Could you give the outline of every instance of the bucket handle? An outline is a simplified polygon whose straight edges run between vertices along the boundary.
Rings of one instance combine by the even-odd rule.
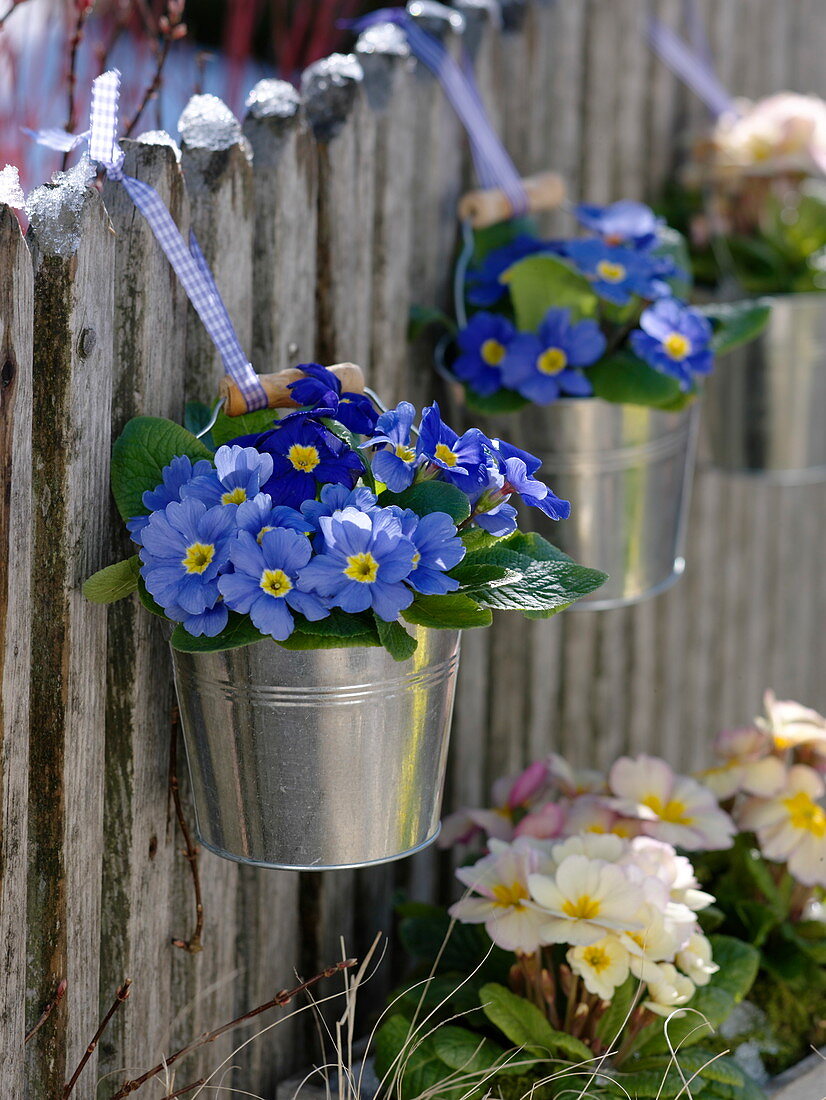
[[[304,372],[295,368],[288,368],[275,373],[258,376],[258,380],[266,395],[268,408],[295,408],[299,405],[293,398],[289,389],[289,385],[307,376]],[[342,392],[355,393],[363,393],[365,389],[365,378],[362,370],[358,365],[348,362],[331,366],[327,368],[340,379]],[[224,412],[231,417],[242,415],[248,411],[243,395],[234,380],[227,374],[219,385],[219,394],[224,403]]]

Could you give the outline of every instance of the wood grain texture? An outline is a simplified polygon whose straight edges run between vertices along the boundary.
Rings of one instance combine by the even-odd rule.
[[[32,485],[31,480],[33,278],[31,258],[15,214],[8,207],[0,206],[0,353],[0,1080],[10,1096],[23,1095],[26,973],[26,900],[28,805],[29,687],[32,625],[30,598]]]
[[[27,1084],[32,1096],[53,1096],[77,1063],[98,1024],[104,776],[104,721],[106,690],[106,610],[84,600],[80,588],[86,577],[106,563],[108,544],[108,486],[112,376],[115,237],[98,193],[67,184],[52,188],[51,202],[29,231],[34,261],[34,414],[33,453],[34,533],[32,612],[38,630],[32,654],[29,835],[31,854],[28,897],[28,1016],[34,1021],[62,978],[69,982],[64,1003],[30,1045]],[[79,1100],[90,1100],[95,1095],[95,1055],[75,1090]]]

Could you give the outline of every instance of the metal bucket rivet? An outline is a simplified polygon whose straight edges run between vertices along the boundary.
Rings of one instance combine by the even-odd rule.
[[[772,310],[767,327],[758,339],[726,355],[706,383],[705,414],[712,465],[728,473],[754,474],[773,484],[799,484],[826,480],[826,292],[781,296],[771,299]]]
[[[395,662],[385,650],[371,647],[290,652],[269,641],[213,654],[171,652],[200,842],[214,853],[239,862],[277,868],[309,870],[364,866],[404,857],[432,842],[437,837],[459,653],[459,633],[454,631],[417,629],[418,649],[408,662]]]

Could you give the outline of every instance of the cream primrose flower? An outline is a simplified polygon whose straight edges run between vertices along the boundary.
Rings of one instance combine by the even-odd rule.
[[[609,863],[618,863],[629,850],[629,842],[621,837],[611,834],[586,833],[572,836],[552,847],[551,854],[557,866],[561,864],[569,855],[583,855],[590,859],[599,859]]]
[[[536,951],[543,942],[539,932],[548,917],[530,903],[528,879],[542,868],[542,853],[535,843],[526,838],[510,844],[495,840],[490,841],[490,853],[472,866],[457,869],[456,876],[480,897],[466,896],[449,908],[450,916],[464,923],[483,923],[492,941],[504,949],[521,954],[530,954]]]
[[[713,135],[718,166],[760,173],[794,172],[808,175],[826,172],[826,103],[817,97],[783,92],[752,103],[744,99],[737,102],[737,112],[721,116]]]
[[[590,945],[573,947],[568,950],[566,957],[572,971],[581,977],[587,990],[605,1001],[610,1001],[616,989],[625,982],[629,974],[629,953],[615,936],[606,936]]]
[[[606,834],[610,833],[626,838],[638,835],[641,829],[640,821],[622,816],[611,807],[605,797],[600,795],[586,794],[572,799],[566,803],[563,834],[571,836],[585,833]]]
[[[604,774],[594,769],[574,769],[562,756],[552,752],[545,761],[550,779],[561,794],[569,798],[576,798],[583,795],[598,794],[604,794],[606,790],[606,782]]]
[[[820,754],[826,755],[826,718],[815,711],[790,700],[784,701],[777,700],[773,691],[767,690],[764,696],[764,705],[767,717],[757,719],[758,728],[770,736],[776,749],[781,751],[805,746],[811,747]]]
[[[619,813],[639,818],[645,834],[689,850],[717,850],[731,847],[736,828],[730,817],[719,806],[712,792],[692,778],[676,775],[663,760],[641,754],[635,759],[623,757],[616,761],[609,774],[609,784],[614,797],[610,802]]]
[[[639,905],[636,915],[642,926],[639,930],[623,932],[619,938],[629,954],[629,964],[632,972],[641,981],[647,981],[658,974],[657,965],[663,962],[673,962],[678,952],[686,946],[696,928],[696,922],[693,912],[686,907],[669,901],[667,889],[661,882],[649,878],[640,881],[639,886],[645,900]]]
[[[667,887],[671,901],[685,906],[694,912],[703,909],[714,902],[714,896],[700,889],[692,864],[687,857],[677,854],[671,845],[650,837],[643,836],[632,839],[628,852],[621,860],[622,864],[628,863],[636,867],[646,875],[660,880]]]
[[[642,926],[634,917],[639,904],[639,892],[619,866],[597,859],[589,859],[586,855],[574,854],[563,859],[553,875],[531,874],[527,880],[531,896],[544,913],[540,933],[543,942],[587,946],[604,937],[607,933],[635,930]]]
[[[712,959],[712,948],[708,939],[699,931],[695,931],[689,938],[688,943],[676,954],[676,966],[690,978],[695,986],[705,986],[720,968]]]
[[[720,802],[742,791],[750,794],[769,796],[781,788],[785,779],[785,766],[778,757],[770,754],[772,750],[772,739],[766,731],[752,726],[722,731],[715,740],[715,753],[720,759],[720,763],[697,774],[696,778],[711,790]]]
[[[695,991],[694,983],[688,977],[679,973],[673,964],[665,962],[658,965],[656,976],[647,979],[647,990],[650,998],[644,1002],[644,1007],[661,1016],[682,1015],[674,1009],[689,1002]]]
[[[742,829],[755,832],[763,855],[769,860],[786,863],[791,874],[804,885],[826,887],[826,810],[823,803],[826,786],[817,771],[806,765],[798,764],[790,767],[784,789],[770,799],[749,798],[737,811],[737,820]]]

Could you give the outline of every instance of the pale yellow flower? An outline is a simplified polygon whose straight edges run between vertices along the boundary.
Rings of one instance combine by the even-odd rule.
[[[531,896],[544,913],[541,935],[546,943],[565,943],[577,945],[589,945],[604,937],[606,933],[637,929],[641,926],[634,916],[639,905],[639,891],[617,865],[578,854],[566,856],[560,864],[553,877],[533,874],[527,879]]]
[[[616,989],[625,982],[629,974],[629,953],[615,936],[606,936],[590,945],[571,947],[567,953],[567,960],[573,972],[581,977],[588,991],[606,1001],[610,1001]]]
[[[790,700],[785,701],[777,700],[773,691],[765,692],[764,701],[766,717],[757,720],[759,728],[771,736],[775,747],[780,751],[803,746],[810,746],[820,753],[826,754],[826,719],[817,712]]]
[[[674,1010],[689,1001],[695,992],[695,987],[690,978],[678,972],[672,963],[662,963],[657,966],[655,975],[647,979],[649,999],[644,1002],[644,1006],[658,1015],[664,1016],[681,1015]]]
[[[697,931],[692,934],[688,942],[676,955],[676,965],[691,979],[695,986],[705,986],[719,969],[718,965],[713,962],[711,945],[709,941],[701,932]]]
[[[823,804],[826,791],[823,779],[814,769],[804,765],[795,765],[789,769],[784,789],[770,799],[749,798],[738,811],[738,821],[742,829],[755,832],[763,854],[767,859],[787,864],[789,872],[800,882],[809,886],[826,886],[826,811]]]

